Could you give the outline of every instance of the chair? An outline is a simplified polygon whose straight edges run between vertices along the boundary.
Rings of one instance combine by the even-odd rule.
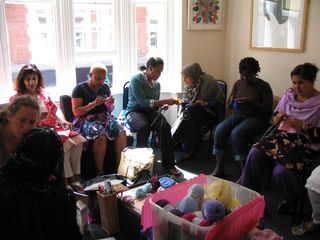
[[[118,119],[122,125],[125,129],[127,134],[128,140],[128,146],[135,146],[136,140],[136,136],[137,132],[133,129],[130,126],[127,122],[126,117],[127,111],[127,107],[129,100],[129,86],[130,82],[128,80],[123,86],[123,109],[120,113],[118,117]],[[155,145],[155,140],[156,142],[154,131],[151,131],[151,134],[149,138],[150,141],[149,142],[150,147]]]
[[[224,120],[226,108],[227,96],[227,83],[223,80],[217,80],[218,85],[221,91],[224,93],[225,97],[224,103],[224,107],[219,117],[219,121],[220,123],[223,119]]]
[[[84,179],[88,179],[96,176],[96,170],[94,161],[93,157],[92,148],[93,141],[89,141],[87,146],[85,150],[83,151],[81,159],[81,177]],[[114,144],[114,141],[108,141],[108,145],[106,154],[105,155],[104,165],[105,169],[105,173],[113,173],[115,172],[117,167],[116,164]],[[68,95],[63,95],[61,96],[60,97],[60,108],[64,115],[66,120],[72,122],[72,121],[74,117],[72,110],[71,97]]]
[[[210,143],[212,142],[213,134],[214,129],[216,125],[223,121],[225,117],[226,107],[227,91],[227,85],[225,81],[221,80],[216,80],[221,91],[224,93],[225,97],[224,102],[224,106],[220,113],[219,112],[218,121],[210,130]]]

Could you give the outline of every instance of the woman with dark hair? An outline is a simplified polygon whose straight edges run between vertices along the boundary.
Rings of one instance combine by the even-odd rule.
[[[216,165],[212,175],[217,176],[224,176],[224,166],[222,161],[224,152],[224,147],[227,139],[230,135],[233,152],[235,159],[239,164],[242,171],[248,150],[248,140],[255,136],[266,127],[272,113],[273,94],[270,85],[265,81],[257,77],[258,72],[260,72],[259,62],[255,59],[251,57],[247,57],[240,60],[239,67],[240,79],[235,82],[228,101],[228,106],[232,111],[229,117],[220,123],[216,128],[213,141],[214,147],[213,154],[215,157]]]
[[[81,164],[80,162],[82,153],[83,145],[86,141],[83,137],[72,130],[73,126],[70,122],[66,121],[60,109],[44,91],[44,81],[41,72],[35,64],[26,64],[21,69],[15,81],[15,90],[18,92],[10,98],[10,102],[14,100],[17,96],[26,95],[30,95],[38,101],[40,108],[40,119],[39,126],[51,126],[57,131],[64,143],[64,173],[66,181],[66,186],[76,191],[83,191],[81,184],[77,179],[77,175],[80,175]]]
[[[179,103],[174,98],[160,99],[160,84],[157,80],[163,71],[164,63],[162,59],[157,57],[152,57],[146,62],[146,66],[142,66],[139,73],[133,76],[130,81],[129,92],[129,100],[127,108],[128,112],[126,117],[129,125],[137,132],[137,147],[147,147],[148,139],[151,130],[155,130],[160,136],[160,146],[162,153],[162,164],[165,169],[169,171],[170,174],[179,175],[180,171],[174,166],[174,156],[173,143],[171,133],[171,127],[159,110],[163,109],[166,110],[169,106]]]
[[[265,137],[252,147],[247,158],[243,173],[239,181],[242,185],[257,191],[261,191],[264,185],[271,177],[281,189],[286,200],[279,205],[278,210],[282,210],[289,209],[302,192],[306,180],[317,163],[316,159],[319,155],[320,145],[320,127],[320,92],[314,86],[318,70],[316,65],[309,63],[305,63],[295,67],[291,73],[291,77],[292,87],[288,89],[282,97],[275,110],[273,119],[274,125],[274,132]]]
[[[217,82],[214,77],[203,72],[199,63],[193,63],[183,66],[181,73],[184,83],[186,84],[183,95],[182,110],[185,117],[174,134],[173,138],[175,142],[181,142],[189,154],[183,159],[189,159],[194,156],[201,146],[203,128],[210,129],[217,124],[218,120],[225,116],[221,116],[224,108],[225,95],[220,89]]]
[[[24,135],[17,147],[16,154],[9,159],[6,165],[0,167],[0,213],[1,237],[4,239],[82,239],[77,224],[75,202],[68,193],[63,182],[62,176],[63,166],[63,147],[59,137],[56,132],[48,128],[40,127],[31,130]]]
[[[15,153],[17,144],[25,133],[30,130],[35,126],[39,119],[39,113],[40,109],[38,104],[36,100],[29,96],[20,96],[15,99],[7,108],[0,112],[0,166],[5,164],[8,159]]]

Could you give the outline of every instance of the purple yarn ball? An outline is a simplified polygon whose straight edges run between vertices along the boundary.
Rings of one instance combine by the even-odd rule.
[[[225,215],[225,209],[224,205],[220,202],[216,200],[208,200],[204,202],[202,206],[202,212],[204,217],[209,220],[214,222],[217,221],[221,220]]]

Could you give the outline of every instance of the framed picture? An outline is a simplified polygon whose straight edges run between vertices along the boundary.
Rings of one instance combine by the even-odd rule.
[[[292,51],[299,52],[304,51],[305,34],[306,28],[308,4],[308,0],[252,0],[251,8],[252,6],[251,17],[250,47],[256,49],[283,51]]]
[[[223,0],[188,0],[188,30],[222,30],[223,6]]]

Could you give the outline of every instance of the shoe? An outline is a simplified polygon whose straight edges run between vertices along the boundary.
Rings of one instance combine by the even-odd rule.
[[[178,176],[181,174],[181,171],[175,167],[168,169],[168,171],[171,175]]]
[[[288,202],[285,200],[283,201],[277,206],[276,211],[278,213],[286,214],[290,213],[291,207],[292,209],[292,204]]]
[[[320,224],[316,224],[312,222],[314,221],[310,221],[308,222],[302,223],[301,225],[295,226],[291,228],[291,231],[294,236],[302,236],[306,235],[306,234],[320,229]]]
[[[84,189],[82,185],[79,181],[75,181],[75,182],[70,183],[70,185],[73,190],[73,191],[81,193],[85,192],[84,191]]]

